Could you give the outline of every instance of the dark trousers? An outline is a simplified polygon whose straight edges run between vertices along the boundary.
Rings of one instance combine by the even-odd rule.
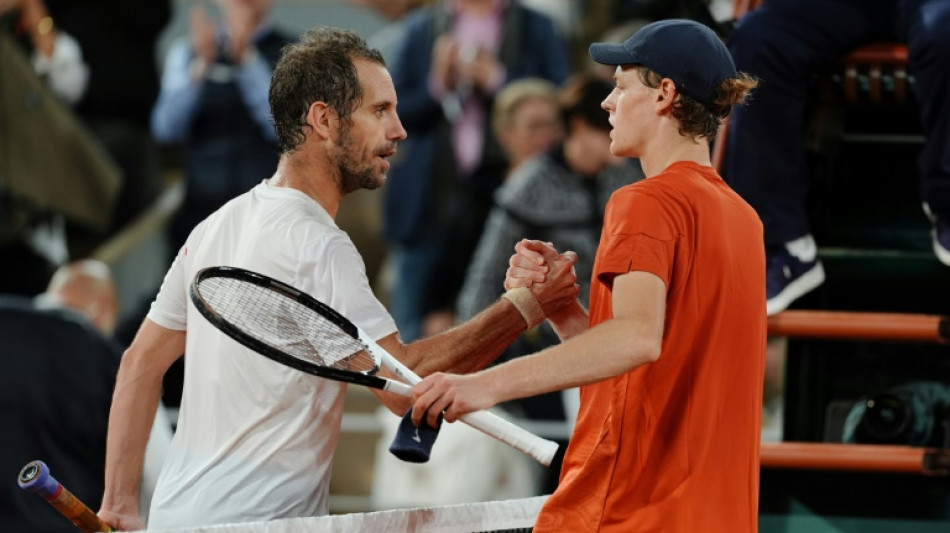
[[[921,198],[935,211],[950,212],[950,0],[769,0],[741,20],[729,44],[738,69],[761,78],[750,104],[733,112],[722,175],[732,187],[755,208],[764,224],[766,245],[779,245],[810,233],[805,206],[808,180],[805,155],[802,144],[807,83],[810,73],[828,61],[868,42],[883,40],[907,42],[909,72],[915,79],[915,91],[926,141],[918,162]]]

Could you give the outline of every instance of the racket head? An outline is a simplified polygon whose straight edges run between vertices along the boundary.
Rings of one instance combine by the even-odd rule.
[[[203,269],[197,273],[190,287],[190,296],[198,311],[218,329],[245,346],[271,359],[288,366],[321,377],[364,385],[408,396],[412,390],[409,385],[375,376],[381,363],[412,385],[422,379],[389,354],[355,325],[330,307],[291,286],[261,274],[235,267],[218,266]],[[230,319],[227,311],[216,304],[208,281],[216,279],[231,282],[245,288],[237,291],[262,290],[276,293],[277,301],[296,303],[288,307],[298,311],[289,311],[287,306],[269,313],[273,315],[320,315],[322,321],[332,325],[333,335],[352,349],[361,351],[372,363],[372,368],[363,371],[345,370],[315,364],[290,355],[266,340],[249,334],[244,327]],[[545,465],[549,465],[558,447],[557,443],[543,439],[513,424],[487,412],[475,412],[461,417],[463,422],[522,451]]]
[[[199,270],[190,286],[190,297],[200,314],[219,330],[241,344],[279,363],[313,375],[378,387],[374,377],[368,384],[357,376],[373,377],[379,369],[380,361],[377,354],[369,350],[360,339],[358,327],[328,306],[292,286],[258,273],[236,267],[216,266]]]

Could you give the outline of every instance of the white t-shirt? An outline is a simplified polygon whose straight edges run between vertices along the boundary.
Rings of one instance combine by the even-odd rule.
[[[169,528],[327,514],[331,460],[338,438],[346,385],[291,369],[248,350],[213,327],[192,305],[187,290],[198,269],[222,265],[249,269],[288,283],[336,309],[376,340],[397,331],[393,319],[371,291],[362,259],[351,240],[319,204],[299,190],[273,187],[265,182],[226,204],[194,229],[171,267],[147,318],[168,329],[187,330],[184,386],[178,426],[154,494],[149,519],[149,528]]]

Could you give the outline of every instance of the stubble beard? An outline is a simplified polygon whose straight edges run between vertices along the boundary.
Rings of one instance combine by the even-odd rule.
[[[340,130],[339,145],[339,151],[336,157],[338,173],[338,186],[341,194],[345,195],[361,189],[373,190],[381,187],[385,176],[381,174],[374,168],[373,159],[369,163],[363,164],[360,150],[353,140],[348,127]]]

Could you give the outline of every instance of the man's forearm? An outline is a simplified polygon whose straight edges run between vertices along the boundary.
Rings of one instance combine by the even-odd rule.
[[[588,330],[589,328],[589,316],[587,311],[579,301],[575,301],[572,305],[568,306],[564,311],[553,316],[549,316],[548,320],[561,341],[565,341]]]
[[[625,316],[609,320],[566,342],[552,346],[538,353],[515,359],[480,373],[475,376],[485,390],[491,390],[496,403],[589,384],[626,373],[633,369],[658,360],[661,348],[662,328],[658,331]]]
[[[469,373],[486,367],[529,326],[544,319],[544,313],[560,313],[575,302],[578,290],[573,265],[576,260],[576,254],[567,255],[554,257],[549,264],[548,281],[528,291],[522,288],[519,297],[510,299],[503,297],[467,322],[438,335],[404,346],[394,342],[395,355],[418,374],[424,376],[436,372]]]
[[[509,300],[501,299],[465,323],[438,335],[417,341],[406,347],[406,360],[416,373],[423,376],[439,371],[458,373],[468,373],[486,367],[526,329],[527,325],[521,314]]]
[[[102,508],[118,514],[137,515],[142,471],[146,447],[161,393],[161,378],[150,378],[139,369],[134,358],[127,353],[119,369],[109,420],[105,474],[105,491],[103,495]]]
[[[160,397],[162,382],[166,371],[185,351],[186,331],[168,329],[146,318],[129,349],[123,356],[118,375],[110,413],[106,455],[105,484],[100,517],[117,527],[122,526],[126,529],[134,529],[139,526],[138,502],[145,451]]]

